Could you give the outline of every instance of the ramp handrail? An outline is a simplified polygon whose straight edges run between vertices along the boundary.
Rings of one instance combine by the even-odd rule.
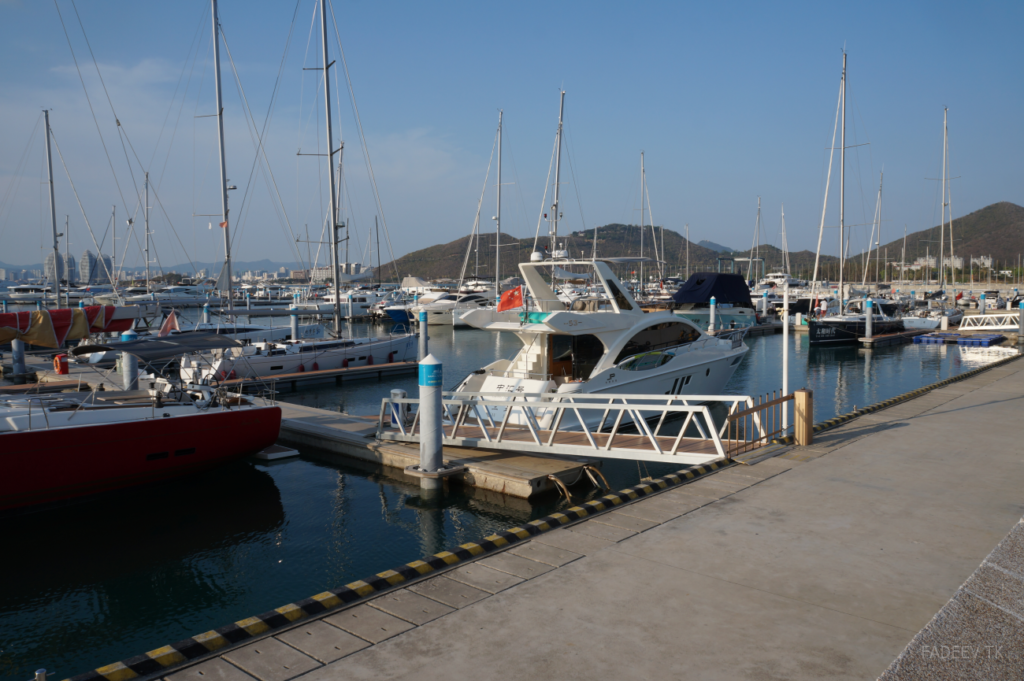
[[[960,329],[972,329],[1013,330],[1019,327],[1020,311],[1013,311],[996,314],[989,314],[964,316],[960,323]]]
[[[728,458],[732,458],[736,455],[770,443],[772,439],[784,437],[793,427],[793,419],[783,419],[783,409],[788,402],[793,402],[795,398],[792,393],[784,395],[778,390],[755,399],[755,405],[744,410],[731,413],[726,417],[727,441],[729,443]]]

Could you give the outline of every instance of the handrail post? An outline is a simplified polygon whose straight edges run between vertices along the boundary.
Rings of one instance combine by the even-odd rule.
[[[796,444],[802,446],[810,446],[813,441],[813,391],[806,389],[802,389],[794,392],[795,407],[794,438]]]

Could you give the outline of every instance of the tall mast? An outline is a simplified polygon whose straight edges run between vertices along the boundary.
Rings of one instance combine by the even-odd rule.
[[[782,240],[783,262],[784,270],[788,277],[791,274],[788,248],[788,244],[786,232],[784,212],[784,204],[781,204],[781,220]]]
[[[334,300],[333,315],[335,336],[340,336],[340,309],[339,260],[337,231],[339,227],[338,218],[338,203],[333,162],[332,116],[330,100],[329,74],[328,70],[331,64],[329,60],[326,18],[326,0],[320,0],[322,47],[326,119],[326,134],[328,154],[328,169],[330,193],[330,211],[332,262],[332,272]]]
[[[231,265],[230,232],[224,138],[223,108],[219,51],[219,17],[217,7],[217,0],[211,0],[212,14],[213,45],[215,66],[214,70],[216,98],[216,113],[218,125],[218,136],[220,179],[220,192],[222,208],[222,220],[220,224],[224,232],[225,260],[222,276],[222,286],[226,286],[228,305],[229,310],[233,310],[232,270]],[[148,245],[149,232],[148,225],[148,206],[146,210],[147,220],[146,232],[147,244],[147,292],[149,285],[149,268]]]
[[[839,269],[839,293],[840,317],[845,313],[844,304],[844,286],[843,282],[844,268],[844,255],[845,233],[844,215],[845,165],[845,118],[846,104],[845,100],[846,88],[846,66],[847,56],[844,50],[843,59],[843,67],[841,84],[842,96],[842,123],[841,139],[840,190],[839,225],[840,248]]]
[[[144,188],[144,215],[145,245],[144,252],[145,256],[146,278],[146,288],[148,294],[150,291],[150,283],[151,279],[150,266],[150,240],[149,217],[148,194],[148,170],[145,174]],[[220,109],[218,101],[218,110]]]
[[[112,260],[110,269],[107,273],[108,279],[108,283],[113,286],[116,286],[116,280],[114,272],[116,267],[116,203],[112,207],[112,219],[111,223],[112,231]],[[102,252],[99,255],[102,266]],[[105,266],[103,269],[106,270]]]
[[[640,288],[640,295],[644,290],[644,271],[642,257],[643,259],[644,233],[645,229],[644,222],[644,197],[645,181],[644,158],[644,152],[641,150],[641,187],[640,198],[641,208],[640,231],[640,280],[639,284]]]
[[[941,274],[940,279],[940,286],[945,289],[945,273],[943,260],[946,207],[947,206],[946,199],[947,177],[946,166],[947,140],[946,136],[947,132],[947,113],[948,109],[944,108],[944,117],[943,154],[942,187],[940,233],[940,243],[939,266]]]
[[[502,164],[501,160],[502,144],[502,131],[503,111],[499,110],[498,139],[497,182],[496,188],[497,204],[497,211],[494,219],[496,226],[496,244],[495,248],[496,252],[495,275],[495,295],[500,300],[501,291],[500,290],[501,283],[500,276],[500,252],[501,230],[500,224],[501,214],[501,172]]]
[[[49,193],[51,224],[53,244],[53,266],[54,298],[55,304],[59,307],[59,297],[60,271],[58,237],[56,222],[54,187],[52,168],[51,143],[51,135],[49,119],[49,110],[44,110],[44,114],[46,129],[46,147]]]
[[[689,227],[687,222],[685,226],[686,236],[686,276],[688,280],[690,275],[689,268],[689,247],[690,243],[689,234]]]
[[[66,215],[64,236],[65,240],[65,257],[64,261],[66,278],[67,282],[66,289],[66,296],[65,298],[67,307],[70,308],[70,289],[72,282],[70,274],[70,244],[69,221],[69,215]]]
[[[378,263],[377,268],[377,283],[379,288],[381,283],[380,272],[380,256],[379,233],[379,229],[378,218],[375,214],[375,228],[377,244],[377,259]]]
[[[881,238],[882,212],[882,198],[884,174],[884,170],[880,172],[880,183],[878,201],[878,220],[877,233],[875,245],[876,259],[876,285],[879,281],[879,260],[880,254],[879,249]]]
[[[902,286],[905,275],[905,271],[906,267],[905,263],[906,251],[906,246],[907,226],[905,223],[905,229],[902,249],[901,260],[901,284]]]
[[[565,91],[560,91],[560,107],[557,134],[556,156],[554,196],[552,207],[552,216],[550,236],[552,258],[557,248],[557,242],[558,222],[560,215],[559,199],[560,177],[560,158],[562,142],[564,103]]]

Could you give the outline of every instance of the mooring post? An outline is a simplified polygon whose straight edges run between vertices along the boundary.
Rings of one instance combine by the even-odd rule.
[[[422,363],[428,354],[427,314],[424,310],[419,313],[419,344],[418,361]]]
[[[783,396],[788,395],[789,353],[789,287],[787,282],[783,295],[783,338],[782,389]],[[782,406],[782,426],[784,432],[788,427],[788,402],[784,402]]]
[[[83,309],[85,308],[85,304],[83,300],[80,300],[78,304],[79,309]]]
[[[873,301],[869,299],[865,301],[866,312],[865,316],[866,324],[865,334],[866,332],[866,338],[871,339],[873,334]]]
[[[202,315],[204,324],[210,324],[210,308],[208,303],[204,303]]]
[[[940,331],[947,331],[949,326],[949,320],[948,315],[945,314],[944,310],[940,322]]]
[[[1,302],[0,300],[0,304],[2,304],[2,312],[6,314],[8,311],[8,305],[7,300],[2,300]]]
[[[121,366],[123,382],[123,390],[130,391],[138,390],[138,358],[126,352],[121,352]],[[138,340],[138,334],[133,330],[129,329],[121,334],[121,342],[128,342]]]
[[[986,303],[986,296],[984,292],[980,294],[979,303],[979,314],[982,315],[985,313]]]
[[[251,296],[249,292],[246,292],[246,309],[251,309]]]
[[[795,321],[794,322],[794,326],[798,327],[802,326],[803,320],[803,315],[800,311],[794,314]]]
[[[25,343],[19,339],[15,339],[11,341],[12,353],[12,373],[18,375],[26,373],[25,354]]]
[[[41,311],[43,308],[43,304],[41,300],[37,301],[36,302],[36,307],[38,311]]]
[[[35,677],[34,681],[47,681],[47,669],[39,669],[35,671]]]
[[[299,341],[298,320],[298,315],[295,314],[290,315],[291,339],[293,341]],[[294,303],[288,308],[293,311],[297,311],[297,305]]]
[[[419,364],[420,440],[420,471],[424,473],[435,473],[442,469],[442,363],[431,355],[427,355]],[[441,477],[420,477],[420,490],[439,490],[443,484]]]
[[[806,389],[794,391],[795,416],[794,431],[794,439],[796,444],[802,446],[812,445],[813,439],[813,391]]]
[[[347,296],[347,316],[349,319],[353,319],[353,297],[350,292]]]
[[[713,295],[710,300],[710,318],[708,332],[714,332],[716,325],[716,311],[717,303],[716,299]]]

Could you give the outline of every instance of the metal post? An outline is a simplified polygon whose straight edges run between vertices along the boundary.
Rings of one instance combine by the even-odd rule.
[[[56,220],[51,149],[51,138],[49,118],[49,110],[44,110],[46,137],[45,142],[48,178],[50,215],[53,244],[52,248],[54,257],[53,268],[54,282],[53,287],[55,306],[59,307],[60,261]]]
[[[211,0],[214,62],[214,74],[216,98],[216,114],[218,125],[218,139],[220,182],[220,193],[222,212],[222,220],[220,224],[224,231],[225,259],[224,266],[221,277],[221,285],[226,291],[229,311],[233,311],[232,262],[230,243],[230,227],[228,201],[228,193],[229,188],[227,184],[224,137],[224,125],[219,48],[219,18],[217,4],[217,0]]]
[[[419,364],[420,432],[420,472],[433,473],[438,471],[443,467],[442,456],[442,363],[431,355],[427,355]],[[420,477],[421,490],[439,490],[443,484],[440,478]]]
[[[121,352],[121,366],[124,390],[129,391],[138,390],[138,358],[126,352]],[[128,342],[138,340],[138,334],[133,330],[129,330],[121,334],[121,342]]]
[[[423,362],[428,355],[427,313],[424,311],[419,311],[419,344],[418,361]]]
[[[869,299],[865,301],[866,312],[865,316],[866,332],[866,338],[871,339],[873,334],[873,302]]]
[[[784,288],[783,299],[783,361],[782,390],[783,396],[788,395],[789,371],[789,288],[788,282]],[[784,432],[788,427],[788,402],[784,402],[782,406],[782,427]]]
[[[714,332],[716,324],[716,309],[717,303],[716,299],[713,295],[710,300],[710,315],[709,332]]]
[[[12,355],[12,373],[18,375],[27,373],[25,361],[25,342],[19,339],[15,339],[11,341]]]
[[[47,669],[39,669],[35,671],[35,677],[34,681],[47,681]]]
[[[208,303],[204,303],[202,315],[204,325],[205,324],[210,324],[210,308]]]
[[[353,299],[352,294],[348,292],[347,297],[347,318],[351,320],[354,316]]]
[[[986,296],[984,292],[980,295],[979,304],[979,315],[983,315],[985,313],[986,303]]]
[[[291,337],[291,341],[299,341],[298,320],[298,316],[299,315],[295,314],[290,315]],[[297,306],[294,302],[290,307],[291,310],[297,310]]]
[[[393,426],[398,422],[404,425],[408,423],[408,413],[409,405],[406,403],[393,403],[391,417]],[[392,400],[407,399],[407,391],[399,389],[392,389],[390,392]]]
[[[1024,344],[1024,301],[1019,303],[1018,339],[1017,337],[1018,344]]]
[[[251,294],[248,292],[246,292],[246,309],[251,309]]]
[[[6,314],[8,311],[8,305],[7,300],[0,300],[0,306],[2,306],[2,310],[0,310],[1,312]]]

